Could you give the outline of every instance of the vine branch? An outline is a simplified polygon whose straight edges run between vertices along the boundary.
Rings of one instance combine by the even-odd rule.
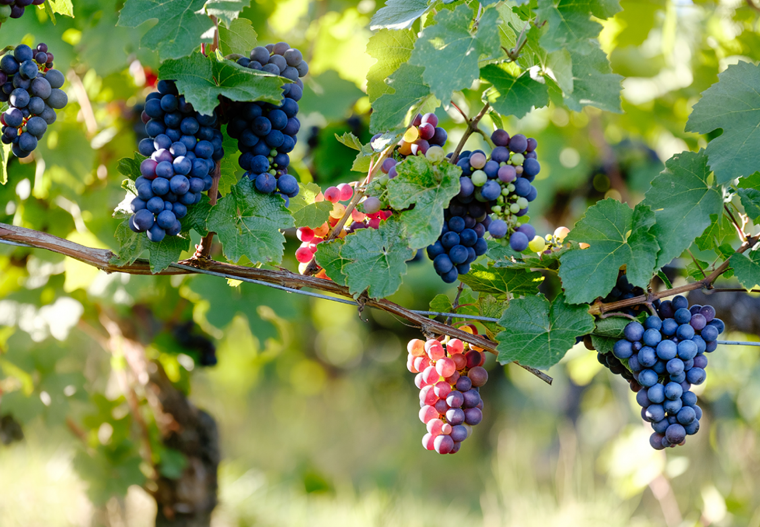
[[[149,263],[144,260],[137,260],[129,265],[121,266],[113,265],[110,261],[115,255],[111,251],[84,246],[52,235],[30,229],[0,223],[0,240],[19,243],[35,248],[45,249],[74,259],[109,273],[113,272],[140,275],[152,275]],[[181,267],[172,266],[157,274],[164,275],[172,275],[201,274],[206,270],[244,279],[253,279],[271,284],[293,288],[301,288],[306,287],[323,291],[345,298],[354,299],[347,287],[339,285],[332,281],[305,275],[296,274],[286,270],[275,270],[246,267],[209,260],[190,259],[180,262]],[[365,301],[366,306],[384,311],[403,319],[418,327],[438,335],[448,335],[481,348],[496,355],[496,343],[481,335],[474,335],[411,311],[399,305],[384,299],[369,299]],[[539,370],[514,362],[548,384],[552,383],[553,379]]]

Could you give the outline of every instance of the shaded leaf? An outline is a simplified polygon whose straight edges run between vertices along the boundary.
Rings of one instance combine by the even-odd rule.
[[[597,47],[593,47],[587,54],[570,53],[572,60],[572,81],[573,89],[572,93],[564,92],[564,102],[571,110],[579,112],[585,106],[592,106],[606,111],[618,113],[622,112],[620,100],[621,82],[623,77],[612,72],[609,62],[605,53]]]
[[[373,105],[373,112],[370,119],[370,128],[372,132],[386,131],[402,126],[406,117],[410,110],[418,108],[432,97],[430,89],[422,80],[424,68],[405,63],[387,79],[387,83],[391,90],[377,99]]]
[[[532,272],[522,269],[512,269],[504,267],[487,267],[480,265],[474,265],[466,275],[460,275],[460,280],[476,291],[499,297],[504,297],[509,294],[515,296],[534,295],[538,293],[538,288],[544,279],[540,273]]]
[[[207,0],[206,5],[206,12],[210,15],[215,16],[225,23],[227,27],[231,29],[236,20],[243,20],[238,18],[241,11],[250,6],[250,0]],[[221,38],[221,32],[224,28],[220,25],[220,40]],[[253,48],[248,48],[249,52]]]
[[[320,187],[316,184],[311,182],[305,185],[300,184],[301,189],[298,195],[290,199],[289,209],[295,221],[295,225],[299,227],[303,226],[313,228],[323,225],[329,218],[329,214],[333,207],[329,201],[325,200],[319,202],[315,202],[315,198],[321,191]]]
[[[750,290],[760,285],[760,250],[755,249],[749,252],[738,254],[734,254],[730,259],[731,265],[738,280],[745,289]]]
[[[493,85],[483,93],[483,99],[491,104],[494,109],[503,115],[513,115],[518,118],[522,118],[534,108],[540,108],[546,106],[549,102],[547,86],[531,78],[530,73],[526,72],[519,76],[515,76],[508,70],[512,69],[505,65],[490,64],[481,69],[481,77]]]
[[[336,239],[331,241],[318,244],[315,258],[318,265],[324,269],[328,277],[336,283],[340,285],[346,285],[346,277],[343,270],[348,261],[340,255],[344,245],[344,240]]]
[[[536,12],[537,22],[546,21],[546,28],[540,40],[541,44],[546,51],[551,52],[566,49],[571,52],[583,54],[589,53],[596,45],[590,40],[597,38],[602,28],[601,24],[596,21],[592,20],[591,16],[605,20],[621,10],[617,0],[538,0],[538,8]]]
[[[248,56],[250,52],[257,44],[257,34],[252,25],[251,21],[247,19],[236,19],[228,22],[228,27],[219,26],[219,44],[222,54],[226,56],[231,54],[236,53]]]

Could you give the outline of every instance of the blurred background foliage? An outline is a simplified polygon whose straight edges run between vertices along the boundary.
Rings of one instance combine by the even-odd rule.
[[[124,395],[124,358],[98,329],[104,318],[136,319],[151,356],[160,360],[172,381],[219,421],[222,443],[220,502],[212,525],[344,525],[625,526],[760,526],[760,365],[757,348],[723,347],[713,354],[708,381],[699,388],[706,416],[704,430],[681,449],[652,452],[631,391],[597,363],[595,354],[578,345],[551,372],[556,382],[550,388],[518,368],[498,366],[489,356],[490,381],[485,388],[485,419],[458,455],[444,458],[422,450],[416,390],[403,362],[406,341],[420,336],[389,315],[248,285],[229,284],[212,277],[152,277],[106,274],[58,255],[0,245],[0,441],[0,526],[150,525],[156,504],[143,489],[148,471],[139,454],[140,436]],[[587,108],[579,114],[552,106],[506,122],[507,131],[537,137],[542,171],[536,182],[540,197],[530,211],[540,234],[575,222],[591,203],[609,196],[636,204],[671,154],[706,146],[706,139],[682,131],[692,106],[727,66],[739,60],[760,61],[760,10],[745,2],[621,0],[622,11],[605,23],[600,39],[616,73],[623,75],[623,115]],[[10,162],[8,184],[0,188],[0,221],[41,230],[90,246],[115,249],[113,207],[124,197],[115,165],[135,150],[142,102],[155,80],[157,57],[137,45],[147,26],[135,29],[114,27],[121,1],[75,0],[75,19],[59,17],[55,26],[40,9],[2,25],[0,46],[45,42],[55,54],[57,67],[68,72],[66,88],[71,102],[41,144],[37,163]],[[303,50],[312,68],[301,105],[302,127],[293,165],[300,179],[328,185],[357,178],[350,170],[354,153],[333,139],[347,130],[368,140],[369,102],[363,90],[372,60],[365,52],[371,15],[382,5],[372,0],[255,0],[241,15],[252,21],[262,43],[284,40]],[[413,265],[403,287],[391,300],[422,310],[436,293],[455,293],[438,279],[426,259]],[[756,339],[760,304],[745,296],[740,310],[730,298],[717,298],[719,315],[728,322],[728,338]],[[436,113],[449,133],[450,150],[463,133],[462,117],[439,108]],[[164,476],[182,469],[182,458],[158,451]],[[479,90],[475,87],[455,102],[465,111],[479,107]],[[295,270],[296,239],[290,235],[285,266]],[[485,147],[475,135],[466,146]]]

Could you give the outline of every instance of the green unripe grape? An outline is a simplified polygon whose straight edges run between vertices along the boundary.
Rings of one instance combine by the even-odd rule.
[[[471,179],[473,183],[476,187],[481,187],[489,180],[485,172],[481,170],[477,170],[472,174]]]
[[[522,165],[525,159],[523,154],[518,154],[513,155],[510,160],[511,164],[516,165]]]
[[[545,240],[541,237],[537,235],[531,242],[530,240],[529,246],[530,250],[537,253],[543,252],[546,248],[546,244]]]
[[[521,209],[525,209],[527,206],[528,208],[528,203],[529,203],[526,198],[522,197],[521,197],[517,199],[516,203],[520,208]]]
[[[434,163],[438,163],[442,161],[445,157],[445,152],[441,147],[436,145],[437,146],[431,146],[428,150],[425,156],[428,160]]]
[[[273,159],[278,153],[276,149],[272,149],[270,152],[270,155]]]
[[[510,183],[507,188],[509,192],[513,192],[515,189],[515,185]]]
[[[5,22],[10,16],[12,12],[12,9],[10,5],[0,5],[0,23]]]
[[[491,210],[495,213],[501,213],[503,209],[502,208],[501,206],[497,205],[495,206],[493,206]]]
[[[501,193],[502,196],[506,196],[509,195],[510,191],[508,188],[502,188]]]
[[[510,206],[510,212],[514,213],[512,214],[516,214],[522,209],[516,203],[511,205]]]
[[[274,176],[276,175],[276,170],[272,169],[271,170],[270,168],[269,173]]]
[[[475,189],[474,195],[476,200],[484,203],[490,201],[482,196],[482,188],[479,187]]]

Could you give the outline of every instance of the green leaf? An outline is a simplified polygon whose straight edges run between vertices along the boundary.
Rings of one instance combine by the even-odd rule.
[[[572,93],[564,92],[564,103],[572,110],[578,112],[585,106],[592,106],[606,111],[618,113],[622,112],[620,100],[621,82],[623,77],[612,72],[609,62],[605,53],[597,47],[593,47],[585,54],[569,52],[572,59],[572,81],[573,89]]]
[[[385,28],[397,30],[406,29],[410,27],[414,21],[425,13],[429,9],[427,0],[387,0],[385,6],[376,12],[370,23],[370,30],[375,30]]]
[[[674,288],[670,280],[665,273],[661,270],[657,271],[657,275],[663,282],[666,287],[666,288],[670,289]]]
[[[158,273],[168,268],[170,264],[178,262],[183,251],[189,250],[190,246],[190,239],[180,236],[166,236],[161,242],[155,243],[148,240],[147,245],[149,252],[149,259],[152,274]],[[147,236],[141,233],[141,235],[146,237],[147,241]]]
[[[148,247],[149,241],[144,233],[136,233],[131,230],[128,225],[128,220],[124,220],[117,228],[114,235],[119,246],[117,253],[110,261],[111,265],[126,266],[135,262]]]
[[[718,76],[719,81],[704,92],[701,99],[695,104],[687,122],[686,131],[706,134],[722,128],[723,134],[709,141],[706,150],[710,166],[714,172],[718,184],[724,184],[738,177],[751,175],[757,171],[757,153],[760,149],[760,72],[760,67],[743,61],[729,67]]]
[[[148,159],[139,153],[135,153],[133,158],[122,158],[118,164],[118,172],[134,181],[141,176],[140,167],[143,160]]]
[[[549,102],[547,86],[533,79],[528,71],[517,77],[510,73],[511,66],[490,64],[481,69],[481,77],[493,85],[483,93],[483,99],[489,103],[501,115],[513,115],[518,118],[522,118],[534,108],[540,108],[546,106]]]
[[[127,0],[121,11],[117,25],[134,28],[150,20],[158,20],[156,24],[146,32],[141,41],[141,45],[146,48],[158,51],[161,60],[172,58],[176,59],[189,55],[202,43],[211,43],[213,39],[213,22],[202,10],[206,0]]]
[[[349,292],[354,295],[367,291],[368,295],[373,298],[384,298],[397,291],[407,270],[406,262],[414,256],[414,251],[406,243],[403,233],[403,226],[399,221],[392,217],[379,225],[378,229],[362,229],[344,239],[345,244],[341,251],[341,257],[351,261],[344,264],[343,269],[346,275]]]
[[[750,290],[760,285],[760,250],[755,249],[748,253],[734,254],[730,259],[730,264],[738,280],[745,289]]]
[[[247,56],[250,52],[257,44],[257,32],[253,29],[251,20],[245,19],[236,19],[228,22],[228,27],[219,26],[219,44],[222,54],[226,56],[235,53],[241,54]]]
[[[244,257],[255,263],[280,262],[283,256],[285,239],[280,230],[294,227],[294,221],[281,197],[273,194],[256,193],[249,179],[243,179],[231,189],[231,193],[223,197],[212,210],[208,218],[208,229],[215,232],[223,246],[223,252],[229,261],[236,263]]]
[[[372,132],[385,131],[403,126],[405,118],[411,109],[415,109],[422,105],[432,97],[430,89],[422,80],[424,68],[405,63],[387,79],[387,83],[391,90],[378,98],[373,105],[373,112],[370,119],[370,128]]]
[[[7,145],[3,143],[0,147],[0,185],[5,185],[8,179],[7,164],[9,162],[12,151],[12,145]]]
[[[546,21],[546,28],[540,40],[540,44],[546,51],[551,52],[566,49],[572,53],[588,54],[596,45],[590,40],[597,38],[602,28],[601,24],[591,19],[591,15],[605,20],[621,10],[617,0],[538,0],[538,8],[536,12],[537,22]]]
[[[290,200],[289,209],[295,221],[296,226],[303,226],[313,228],[323,225],[329,218],[329,214],[333,207],[332,203],[328,201],[314,202],[315,198],[321,191],[320,187],[316,184],[311,182],[305,185],[301,184],[301,189],[298,195]]]
[[[598,319],[595,324],[595,328],[592,334],[593,335],[618,339],[623,338],[624,334],[623,333],[624,329],[631,321],[630,319],[622,317],[616,317],[612,316],[604,319]]]
[[[693,261],[687,264],[686,268],[686,272],[689,277],[695,280],[704,280],[707,274],[706,270],[709,268],[709,264],[710,263],[698,260],[696,261],[699,262],[699,266]]]
[[[604,337],[599,336],[591,333],[592,344],[597,352],[602,353],[608,353],[613,352],[614,344],[619,340],[618,338]]]
[[[741,202],[746,214],[756,223],[760,217],[760,190],[751,188],[750,189],[740,188],[737,191],[740,197]]]
[[[282,97],[281,86],[288,82],[287,79],[244,67],[230,60],[218,60],[215,56],[205,57],[200,53],[195,53],[190,56],[177,60],[167,60],[161,66],[159,72],[160,79],[174,79],[179,90],[199,113],[210,115],[219,103],[218,96],[222,95],[234,101],[264,101],[279,105]]]
[[[442,313],[454,313],[466,315],[479,315],[481,314],[477,306],[475,305],[477,300],[470,289],[463,289],[459,298],[458,307],[455,309],[450,298],[446,295],[442,294],[437,295],[430,303],[430,310]],[[451,321],[465,321],[465,319],[454,316]],[[433,319],[437,315],[428,315]]]
[[[690,247],[695,238],[701,235],[711,222],[710,216],[721,213],[723,204],[721,193],[708,181],[711,172],[707,165],[707,156],[701,150],[699,153],[685,152],[675,155],[666,162],[666,169],[653,180],[643,203],[655,211],[656,223],[650,232],[656,236],[660,249],[657,259],[656,269],[664,267]]]
[[[182,452],[170,448],[161,449],[160,455],[160,459],[158,467],[159,473],[163,476],[170,479],[179,479],[181,476],[184,469],[187,465],[187,459]]]
[[[206,5],[206,10],[209,15],[215,16],[225,23],[228,28],[232,29],[235,20],[245,20],[243,19],[237,19],[241,11],[250,6],[250,0],[207,0]],[[223,27],[220,25],[220,41]],[[255,45],[248,48],[248,53]],[[249,25],[251,21],[246,21]]]
[[[346,285],[346,277],[344,273],[344,267],[349,261],[341,256],[341,252],[344,246],[344,240],[336,239],[331,241],[318,244],[315,259],[318,265],[324,269],[328,277],[336,283],[340,285]]]
[[[202,194],[201,201],[194,205],[188,208],[186,216],[181,219],[182,231],[184,232],[188,232],[192,229],[199,233],[202,237],[208,234],[207,221],[212,207],[209,199],[206,194]]]
[[[710,219],[711,223],[705,230],[702,235],[695,240],[697,247],[701,250],[716,250],[728,240],[734,236],[735,232],[733,225],[723,212],[716,214],[711,214]]]
[[[499,323],[505,330],[497,335],[498,344],[497,349],[499,362],[504,364],[518,360],[523,365],[546,370],[559,362],[565,354],[575,343],[576,337],[586,335],[594,329],[594,318],[589,314],[587,305],[571,305],[565,302],[564,296],[560,295],[551,303],[541,294],[511,301],[508,309],[504,311]]]
[[[414,30],[397,30],[383,29],[370,38],[367,45],[366,53],[378,60],[370,69],[367,75],[367,92],[371,104],[382,95],[393,91],[384,81],[403,64],[407,62],[411,56],[416,38]]]
[[[346,146],[353,149],[361,152],[365,146],[361,143],[360,139],[350,132],[346,132],[341,136],[337,135],[339,134],[334,134],[337,141]]]
[[[406,209],[413,205],[413,209],[404,211],[399,217],[411,248],[418,249],[433,244],[440,235],[444,220],[443,212],[451,200],[460,191],[459,178],[462,168],[446,162],[434,166],[425,156],[411,156],[396,166],[398,175],[387,184],[389,203],[394,210]]]
[[[227,124],[222,127],[223,137],[223,148],[225,155],[219,162],[220,177],[218,186],[218,190],[222,195],[226,195],[230,192],[231,188],[237,184],[244,172],[238,162],[241,153],[238,147],[238,141],[227,134],[226,131]]]
[[[486,294],[480,293],[477,304],[479,313],[482,316],[498,319],[502,316],[504,311],[509,305],[505,299]],[[495,335],[504,329],[495,322],[477,321],[486,328],[488,337],[495,341]]]
[[[473,35],[469,29],[475,12],[468,6],[462,3],[454,11],[442,10],[434,16],[436,24],[425,28],[415,44],[414,50],[408,63],[424,68],[423,79],[426,85],[430,87],[432,93],[448,107],[453,92],[468,88],[479,78],[480,72],[478,63],[480,55],[488,55],[499,49],[498,19],[500,14],[494,9],[488,9],[482,15],[477,32]]]
[[[49,7],[53,13],[62,15],[74,18],[74,16],[72,0],[46,0],[46,7],[50,6]]]
[[[538,287],[543,281],[543,276],[537,272],[532,272],[522,269],[512,269],[504,267],[487,267],[480,265],[474,265],[466,275],[460,275],[460,280],[476,291],[502,298],[507,295],[518,296],[534,295],[538,293]]]
[[[559,274],[569,303],[590,302],[600,296],[605,296],[615,285],[620,267],[626,265],[629,282],[635,286],[646,287],[654,271],[658,245],[655,237],[649,230],[655,222],[655,215],[648,206],[640,204],[633,210],[626,205],[612,199],[606,199],[589,208],[583,218],[578,221],[566,240],[590,244],[589,248],[570,250],[561,256]]]

